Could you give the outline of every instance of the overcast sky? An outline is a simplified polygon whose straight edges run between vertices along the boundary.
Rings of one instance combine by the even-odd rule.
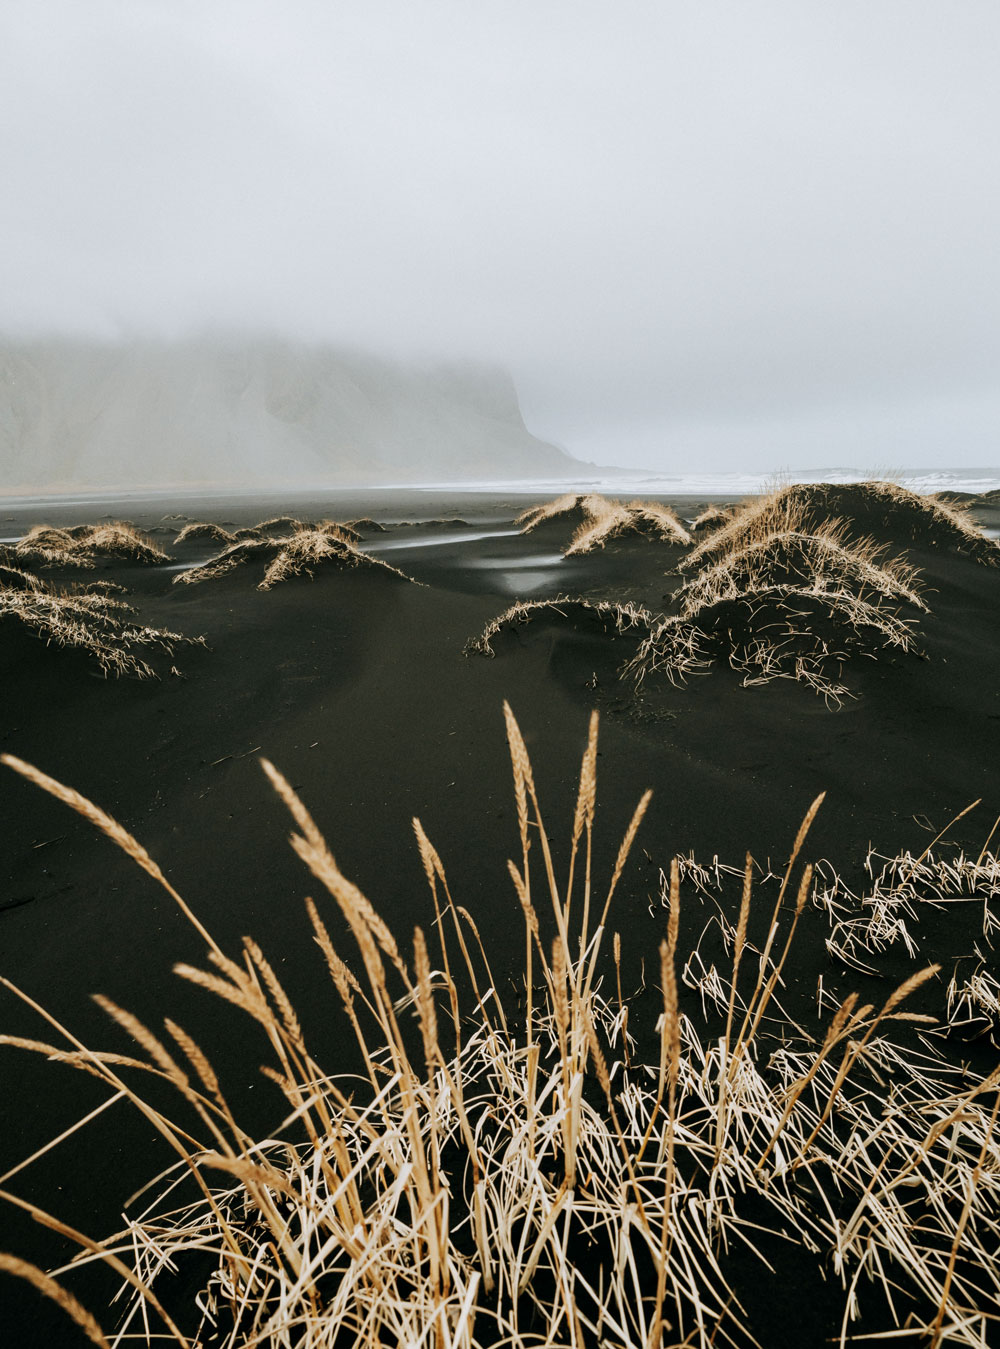
[[[585,458],[675,470],[1000,464],[1000,3],[996,0],[170,0],[0,0],[0,327],[18,333],[177,334],[210,326],[337,342],[389,354],[500,359],[515,373],[529,426]]]

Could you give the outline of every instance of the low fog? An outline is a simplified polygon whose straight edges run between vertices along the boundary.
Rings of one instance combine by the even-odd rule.
[[[159,351],[165,387],[197,343],[293,350],[308,364],[331,354],[392,372],[390,385],[444,364],[510,372],[529,431],[583,459],[681,472],[845,466],[997,463],[1000,176],[998,165],[1000,11],[992,0],[878,0],[669,3],[538,3],[376,0],[349,6],[309,0],[90,0],[7,0],[0,15],[0,278],[6,352],[77,351],[66,372],[45,371],[59,406],[86,363],[80,349],[132,351],[137,369]],[[424,395],[422,430],[392,441],[393,473],[438,476],[428,456],[434,421]],[[255,473],[272,427],[245,407],[228,425]],[[0,486],[21,477],[42,441],[4,439]],[[276,461],[295,474],[308,472],[313,442],[298,433],[275,442]],[[153,461],[181,416],[178,391],[169,414],[132,451]],[[509,443],[511,477],[534,444],[522,427]],[[470,472],[508,452],[485,440]],[[517,411],[503,374],[489,374],[504,386],[509,430]],[[3,426],[18,425],[7,384]]]
[[[8,489],[28,493],[40,487],[56,489],[213,486],[274,487],[291,482],[302,485],[383,484],[496,476],[558,476],[573,472],[573,463],[557,449],[528,434],[510,377],[500,369],[469,364],[417,367],[311,344],[214,338],[167,342],[139,340],[118,344],[66,339],[0,346],[0,444]]]

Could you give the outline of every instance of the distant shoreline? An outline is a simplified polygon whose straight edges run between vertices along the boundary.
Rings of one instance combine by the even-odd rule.
[[[525,497],[594,492],[607,495],[732,499],[759,494],[778,483],[807,482],[849,483],[886,476],[920,494],[948,491],[976,495],[1000,489],[1000,467],[981,467],[904,469],[891,474],[845,468],[776,471],[765,473],[708,473],[664,474],[649,470],[580,465],[584,471],[571,477],[361,483],[284,483],[243,486],[217,482],[75,487],[70,485],[34,491],[0,487],[0,504],[13,507],[51,502],[56,505],[197,500],[346,500],[359,497],[419,494],[444,497],[521,496]]]

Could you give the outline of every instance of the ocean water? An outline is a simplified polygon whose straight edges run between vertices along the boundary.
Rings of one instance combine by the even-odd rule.
[[[176,487],[168,489],[96,489],[92,491],[52,492],[18,496],[0,494],[0,506],[22,507],[50,503],[65,507],[88,506],[100,503],[122,507],[196,501],[204,505],[250,498],[279,502],[285,498],[332,498],[341,493],[350,497],[408,492],[446,496],[450,494],[481,494],[485,496],[524,496],[536,500],[569,493],[595,493],[620,497],[639,497],[645,495],[710,497],[737,500],[785,483],[806,482],[850,483],[872,478],[874,473],[853,468],[788,469],[780,472],[684,473],[672,474],[643,470],[626,470],[581,464],[579,473],[572,477],[462,480],[358,484],[309,483],[292,481],[267,487]],[[882,475],[922,495],[946,490],[977,494],[1000,489],[1000,467],[903,469]]]
[[[786,483],[850,483],[872,479],[874,473],[853,468],[832,467],[771,472],[694,473],[674,474],[586,466],[588,471],[572,478],[519,480],[501,479],[473,482],[442,482],[405,485],[411,490],[445,493],[449,491],[540,496],[590,492],[611,495],[686,495],[735,499],[769,490]],[[1000,467],[926,468],[897,471],[883,475],[916,493],[927,494],[944,491],[957,491],[977,494],[1000,489]]]

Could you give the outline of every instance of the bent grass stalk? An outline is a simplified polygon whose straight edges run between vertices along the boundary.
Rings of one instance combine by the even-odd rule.
[[[666,938],[659,949],[662,1004],[654,1063],[641,1046],[630,1056],[618,935],[612,942],[618,1007],[601,995],[601,956],[609,913],[650,797],[642,796],[619,849],[600,919],[591,931],[597,720],[591,719],[577,793],[566,882],[559,885],[524,740],[510,707],[505,706],[522,856],[507,865],[525,922],[525,1019],[507,1018],[476,923],[451,897],[442,860],[417,820],[413,827],[431,894],[442,968],[435,970],[423,928],[415,927],[411,962],[369,899],[341,873],[310,812],[275,768],[263,766],[296,823],[291,845],[341,911],[359,953],[361,977],[336,952],[316,901],[306,900],[307,919],[365,1067],[362,1079],[337,1080],[311,1056],[296,1009],[267,955],[248,938],[237,961],[223,954],[137,842],[100,808],[17,760],[8,763],[90,819],[172,894],[208,949],[209,969],[179,964],[176,973],[257,1023],[275,1060],[261,1069],[289,1110],[273,1137],[259,1139],[239,1126],[215,1069],[193,1036],[168,1018],[162,1035],[105,998],[100,1003],[146,1058],[89,1050],[31,998],[3,980],[68,1046],[3,1036],[3,1043],[87,1070],[142,1113],[172,1146],[178,1163],[153,1184],[154,1199],[123,1231],[97,1242],[13,1195],[3,1195],[79,1245],[83,1262],[104,1261],[132,1296],[113,1338],[49,1275],[10,1255],[0,1265],[55,1299],[101,1345],[169,1340],[186,1348],[210,1326],[225,1349],[433,1344],[436,1349],[531,1349],[605,1341],[628,1349],[753,1344],[751,1325],[725,1270],[732,1241],[766,1266],[752,1239],[754,1227],[800,1230],[819,1261],[831,1256],[844,1284],[844,1341],[863,1275],[898,1325],[904,1295],[931,1340],[981,1346],[1000,1287],[987,1255],[996,1225],[979,1217],[1000,1189],[995,1120],[982,1104],[997,1076],[958,1088],[939,1063],[901,1050],[886,1036],[902,1002],[936,971],[934,966],[906,979],[876,1012],[849,993],[817,1039],[785,1022],[779,1049],[759,1043],[780,1009],[775,996],[811,886],[810,866],[800,876],[791,921],[779,952],[779,925],[794,871],[821,798],[814,802],[793,842],[750,998],[738,999],[753,892],[753,859],[746,857],[728,981],[719,984],[725,1034],[706,1043],[682,1006],[678,976],[681,864],[671,863]],[[213,1259],[200,1295],[201,1327],[164,1308],[154,1286],[164,1268],[185,1249]],[[171,1084],[188,1113],[172,1121],[131,1084],[131,1073]],[[556,937],[544,943],[531,887],[530,852],[538,842]],[[886,1070],[897,1083],[883,1113],[873,1106],[870,1078]],[[475,999],[472,1017],[464,1015],[456,981],[463,966]],[[544,981],[540,994],[531,982],[536,954]],[[743,1209],[745,1195],[756,1204],[752,1227]],[[786,1182],[802,1166],[809,1184]]]

